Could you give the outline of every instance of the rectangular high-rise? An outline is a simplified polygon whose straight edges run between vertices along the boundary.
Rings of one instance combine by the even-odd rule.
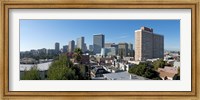
[[[118,46],[118,55],[122,57],[126,57],[128,54],[128,44],[126,43],[119,43]]]
[[[133,45],[134,44],[130,43],[128,45],[128,56],[133,57]]]
[[[140,30],[136,30],[135,33],[135,60],[138,61],[143,61],[147,59],[158,58],[163,58],[164,56],[164,36],[162,35],[157,34],[153,33],[153,29],[151,28],[143,27],[142,26]]]
[[[105,49],[107,47],[115,47],[116,53],[117,56],[118,52],[118,44],[112,43],[105,43],[104,45]]]
[[[93,53],[96,54],[100,54],[101,52],[101,48],[104,48],[105,38],[106,37],[102,34],[97,34],[99,35],[93,35]]]
[[[85,45],[84,42],[84,37],[81,37],[77,39],[77,47],[75,48],[79,48],[83,51],[82,52],[86,51],[83,49],[85,49],[84,46]]]
[[[69,50],[66,49],[68,49],[68,45],[64,45],[63,48],[63,53],[65,53]]]
[[[55,44],[55,50],[56,54],[58,54],[60,50],[60,45],[57,41]]]
[[[75,46],[75,41],[73,40],[69,42],[68,47],[68,52],[74,52]]]
[[[92,53],[93,49],[93,45],[89,45],[89,51],[91,51]]]

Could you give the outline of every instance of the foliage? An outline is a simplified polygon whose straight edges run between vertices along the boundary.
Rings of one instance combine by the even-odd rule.
[[[164,67],[166,64],[165,60],[164,62],[163,59],[159,59],[159,60],[153,62],[154,69],[157,70],[159,68],[164,68]]]
[[[154,70],[153,69],[151,66],[146,63],[140,63],[139,65],[135,65],[133,66],[129,69],[129,73],[131,73],[141,76],[151,79],[160,79],[159,74],[159,73]]]
[[[77,77],[74,69],[73,71],[73,69],[69,67],[70,63],[70,62],[65,55],[60,55],[59,58],[59,60],[54,61],[49,68],[48,73],[47,75],[48,79],[53,80],[73,80],[78,79],[78,75]]]
[[[79,65],[75,65],[71,68],[74,70],[75,70],[75,74],[77,75],[79,80],[89,80],[90,79],[90,75],[87,74],[89,73],[88,66],[80,64]]]
[[[76,48],[74,51],[74,52],[73,56],[76,61],[80,63],[80,60],[81,62],[83,52],[82,51],[80,48]]]
[[[32,67],[29,71],[25,70],[23,77],[22,75],[22,80],[40,80],[41,78],[39,72],[39,70],[37,70],[37,66]]]
[[[145,72],[144,77],[152,79],[162,79],[159,77],[159,73],[153,70],[152,68],[148,68]]]

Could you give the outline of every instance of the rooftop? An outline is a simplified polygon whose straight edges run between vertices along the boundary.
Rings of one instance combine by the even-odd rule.
[[[47,63],[33,64],[20,64],[20,71],[30,70],[32,67],[37,66],[37,68],[39,71],[43,71],[48,70],[50,65],[51,65],[52,62],[45,62]]]
[[[148,79],[134,74],[131,74],[126,71],[122,72],[113,73],[103,74],[103,76],[109,80],[146,80]]]

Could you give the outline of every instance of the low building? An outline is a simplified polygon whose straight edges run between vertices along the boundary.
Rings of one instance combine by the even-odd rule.
[[[103,77],[107,80],[148,80],[148,79],[137,75],[128,73],[128,72],[125,71],[123,72],[111,73],[103,74]]]
[[[174,67],[168,66],[163,67],[165,68],[158,68],[158,71],[163,71],[171,73],[173,73],[177,74],[178,73],[178,69]]]
[[[178,75],[178,68],[166,66],[163,68],[158,68],[158,70],[160,78],[162,78],[164,80],[173,80],[173,78],[174,78],[177,73]]]
[[[153,59],[149,59],[145,60],[148,61],[153,62],[159,60],[161,58],[154,58]]]
[[[21,59],[20,60],[20,64],[34,64],[38,63],[35,59],[31,58],[23,58]]]
[[[90,64],[90,60],[88,59],[90,59],[89,56],[90,55],[82,55],[80,62],[82,64]],[[74,63],[78,63],[78,61],[76,61],[73,57],[72,59],[72,56],[70,60]],[[72,55],[73,55],[73,54],[72,53]],[[68,57],[69,57],[69,56],[68,55]]]
[[[103,67],[99,66],[94,68],[91,70],[91,76],[92,78],[99,77],[103,77],[103,74],[108,73],[108,71],[106,71]]]
[[[123,60],[128,61],[134,61],[134,57],[123,57]]]
[[[173,65],[173,66],[177,68],[180,67],[180,62],[176,61],[175,61]]]
[[[137,65],[143,62],[146,62],[144,61],[128,61],[128,63],[132,64],[136,64]]]
[[[25,71],[29,71],[31,68],[35,67],[39,70],[41,79],[44,80],[47,78],[47,72],[52,62],[45,62],[47,63],[33,64],[20,64],[20,78],[21,80],[23,76]]]
[[[161,73],[159,75],[161,79],[162,77],[162,80],[173,80],[173,78],[174,78],[176,74],[175,73],[171,73],[162,71],[158,72]]]

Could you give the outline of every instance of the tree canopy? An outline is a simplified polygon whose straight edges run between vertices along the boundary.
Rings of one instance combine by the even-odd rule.
[[[38,71],[37,66],[33,66],[35,67],[32,67],[29,71],[25,70],[23,76],[22,74],[22,78],[20,79],[25,80],[40,80],[41,78],[39,73],[39,69]]]
[[[135,74],[141,76],[151,79],[155,79],[156,80],[160,79],[159,74],[159,73],[153,70],[152,67],[153,66],[151,66],[146,63],[140,63],[139,65],[135,65],[133,66],[129,69],[129,73]]]
[[[47,75],[48,79],[53,80],[73,80],[78,79],[78,76],[76,76],[75,71],[76,70],[71,69],[69,65],[70,62],[65,55],[60,55],[59,58],[60,59],[55,61],[50,65]]]
[[[80,63],[80,60],[81,62],[83,52],[82,51],[80,48],[76,48],[74,51],[74,52],[73,56],[76,61]]]
[[[159,68],[164,68],[164,67],[166,64],[165,60],[164,62],[163,59],[159,59],[159,60],[153,62],[154,69],[157,70]]]

